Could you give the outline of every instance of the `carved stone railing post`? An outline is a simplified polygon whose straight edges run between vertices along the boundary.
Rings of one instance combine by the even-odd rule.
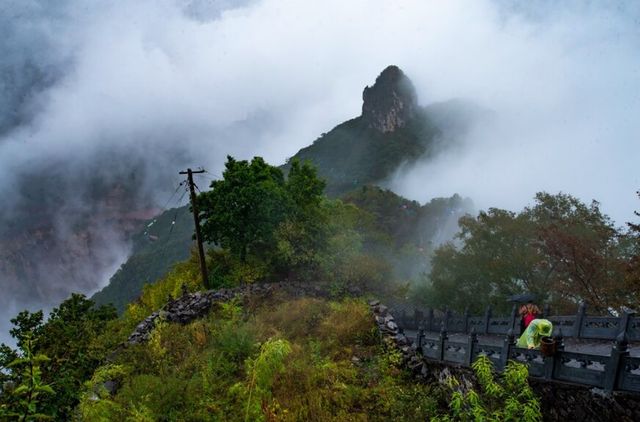
[[[627,333],[627,337],[629,337],[629,335],[628,331],[631,318],[631,317],[635,316],[635,312],[631,312],[625,311],[622,316],[620,323],[620,328],[621,332]]]
[[[518,319],[517,318],[518,315],[517,310],[517,306],[518,305],[514,304],[511,311],[510,319],[511,321],[510,325],[510,329],[515,329],[517,322]]]
[[[513,329],[509,329],[504,339],[500,358],[500,362],[501,368],[498,370],[504,370],[510,357],[511,357],[513,348],[515,347],[515,338],[514,334]]]
[[[422,349],[425,333],[424,328],[419,328],[416,341],[417,348],[416,349],[420,355],[423,355],[423,349]]]
[[[470,333],[468,337],[467,350],[466,362],[467,366],[471,366],[474,360],[476,346],[478,342],[477,337],[477,335],[474,328],[472,328]]]
[[[563,329],[559,328],[555,336],[554,335],[554,339],[556,343],[556,349],[559,351],[563,351],[565,346],[564,344],[564,340],[562,330]]]
[[[623,365],[623,358],[629,356],[628,345],[628,340],[625,332],[621,332],[614,343],[608,363],[605,368],[605,373],[604,390],[607,392],[612,392],[615,388],[622,370],[624,370]]]
[[[560,357],[558,353],[556,353],[552,356],[548,357],[544,356],[544,379],[552,380],[554,377],[556,367],[561,364]],[[560,352],[564,350],[564,342],[562,330],[559,328],[554,338],[556,346],[556,351],[560,351]]]
[[[439,360],[442,361],[444,360],[445,349],[445,345],[446,341],[448,338],[447,332],[443,323],[441,326],[441,328],[439,340],[439,348],[438,352]]]
[[[428,310],[427,317],[427,329],[429,332],[433,332],[434,330],[433,323],[434,315],[433,308],[429,308]]]
[[[492,309],[490,305],[489,305],[486,310],[485,314],[484,323],[484,334],[489,334],[490,320],[492,316]]]
[[[444,311],[443,322],[446,331],[447,330],[448,332],[449,328],[449,321],[451,313],[450,309],[446,306]]]
[[[469,309],[470,308],[466,307],[464,313],[464,333],[469,333],[469,322],[470,314]]]
[[[424,316],[423,312],[417,309],[414,309],[414,314],[413,318],[414,322],[414,326],[418,328],[423,327],[424,321]]]
[[[586,304],[583,300],[579,305],[574,328],[573,337],[576,338],[580,338],[582,332],[582,328],[584,320],[586,313]]]

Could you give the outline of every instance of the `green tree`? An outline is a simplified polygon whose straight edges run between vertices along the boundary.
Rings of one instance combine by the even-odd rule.
[[[59,307],[53,309],[47,321],[43,322],[42,311],[31,313],[27,311],[20,312],[12,321],[14,327],[10,332],[13,337],[17,339],[18,350],[13,350],[4,344],[0,349],[0,365],[6,368],[5,378],[16,383],[24,382],[21,369],[7,364],[9,357],[28,356],[30,352],[34,356],[47,355],[47,359],[38,361],[38,379],[56,389],[56,394],[44,396],[40,400],[39,409],[44,413],[50,415],[59,420],[66,420],[70,418],[74,407],[78,401],[83,381],[89,378],[95,369],[107,354],[109,345],[95,343],[96,338],[104,331],[107,323],[116,317],[116,310],[111,306],[94,307],[94,302],[79,294],[73,294],[70,298],[62,302]]]
[[[459,220],[460,230],[455,243],[446,244],[435,252],[429,277],[429,286],[423,294],[431,304],[440,306],[447,304],[459,310],[469,307],[476,312],[490,304],[502,312],[510,306],[506,301],[507,296],[524,292],[535,292],[541,301],[549,301],[558,310],[574,310],[577,303],[583,299],[600,312],[605,312],[611,307],[630,306],[637,297],[637,293],[629,292],[624,281],[624,271],[630,258],[628,242],[614,226],[609,218],[600,211],[598,203],[594,201],[588,206],[570,195],[537,193],[535,204],[518,213],[497,209],[481,212],[476,218],[464,217]]]
[[[627,241],[629,258],[627,267],[625,273],[625,283],[628,291],[633,292],[640,292],[640,223],[636,223],[628,222],[627,225],[629,229],[626,238]],[[635,216],[640,217],[640,212],[634,211]],[[638,197],[640,197],[640,191],[637,191]]]
[[[288,176],[285,181],[281,170],[264,162],[262,158],[256,157],[251,161],[237,161],[229,156],[223,178],[212,183],[210,191],[200,194],[198,199],[202,220],[203,237],[229,251],[240,264],[229,262],[225,253],[211,253],[213,276],[216,280],[239,279],[253,280],[276,274],[282,276],[306,279],[316,272],[320,265],[320,256],[327,245],[329,212],[323,193],[325,182],[317,177],[316,169],[309,163],[294,160],[290,163]]]
[[[42,329],[44,316],[43,312],[41,310],[32,313],[25,310],[18,313],[18,315],[10,320],[14,327],[10,331],[10,335],[16,339],[18,348],[22,348],[27,337],[31,338],[38,337]]]
[[[48,357],[40,353],[34,354],[34,344],[31,333],[25,332],[22,337],[22,354],[9,364],[6,368],[18,373],[17,382],[8,388],[4,384],[0,398],[0,417],[21,421],[28,421],[48,419],[52,419],[51,413],[37,411],[42,408],[40,396],[56,394],[51,386],[43,383],[41,365],[49,361]]]
[[[625,256],[622,234],[615,228],[609,217],[601,212],[597,201],[593,201],[588,206],[572,196],[564,194],[551,195],[545,192],[536,194],[536,203],[534,207],[525,209],[523,213],[529,215],[537,229],[537,241],[533,243],[542,250],[550,267],[553,271],[551,291],[557,295],[556,301],[574,304],[584,299],[598,312],[607,312],[610,307],[630,306],[637,301],[635,297],[627,292],[623,283],[624,271],[628,257]]]
[[[198,202],[204,239],[228,249],[244,263],[249,252],[258,256],[264,256],[274,243],[274,233],[279,224],[284,220],[290,207],[290,202],[285,189],[285,181],[281,170],[268,164],[261,157],[254,157],[251,162],[245,161],[237,161],[228,155],[222,180],[212,181],[210,191],[202,193],[198,196]]]
[[[489,304],[500,311],[506,311],[509,305],[505,299],[510,295],[527,291],[533,291],[544,297],[548,291],[550,272],[544,261],[541,251],[535,245],[536,234],[535,227],[527,215],[518,215],[509,211],[492,208],[485,212],[480,212],[476,218],[465,216],[459,220],[460,231],[456,240],[462,245],[458,248],[452,243],[446,244],[436,250],[432,263],[433,267],[430,275],[431,287],[427,294],[433,305],[447,304],[460,311],[468,307],[475,312],[479,312]]]
[[[96,308],[93,301],[80,294],[72,294],[70,298],[62,302],[59,307],[54,308],[37,339],[37,348],[51,358],[45,367],[44,365],[43,379],[56,387],[57,394],[43,401],[43,406],[58,418],[65,419],[70,417],[72,411],[78,400],[83,381],[89,378],[93,372],[108,352],[94,343],[95,338],[102,333],[108,322],[116,318],[117,314],[113,306],[101,306]]]
[[[276,232],[278,261],[282,271],[290,277],[298,277],[307,278],[317,270],[321,255],[327,246],[329,210],[322,194],[326,183],[317,177],[316,169],[308,162],[300,163],[297,159],[290,162],[290,168],[285,187],[286,192],[291,205],[287,218],[278,227]]]
[[[327,182],[318,178],[316,168],[308,161],[301,162],[296,159],[291,161],[288,175],[286,183],[286,190],[290,198],[295,205],[293,209],[293,216],[298,219],[313,216],[317,213],[321,202],[323,198],[323,192]]]

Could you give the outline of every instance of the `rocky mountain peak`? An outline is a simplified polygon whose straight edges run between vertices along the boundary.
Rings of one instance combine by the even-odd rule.
[[[391,64],[380,73],[372,87],[366,86],[363,92],[362,118],[367,122],[369,127],[384,133],[392,132],[399,128],[404,127],[415,114],[417,107],[417,96],[413,84],[400,68]]]

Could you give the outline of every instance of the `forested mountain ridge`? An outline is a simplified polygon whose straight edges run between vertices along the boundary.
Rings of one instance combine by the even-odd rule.
[[[382,195],[375,189],[359,191],[361,187],[380,183],[402,165],[435,156],[439,152],[457,143],[473,124],[490,116],[489,112],[470,103],[458,100],[432,104],[426,107],[419,106],[416,92],[412,83],[402,70],[392,65],[384,69],[371,87],[364,87],[362,115],[340,124],[291,157],[280,169],[286,174],[293,160],[309,161],[316,167],[319,176],[326,181],[325,193],[330,197],[340,197],[376,214],[377,220],[393,220],[392,236],[400,248],[407,240],[401,232],[413,232],[416,237],[409,242],[414,250],[401,261],[407,271],[400,271],[404,277],[425,269],[425,256],[436,246],[450,237],[458,217],[471,210],[471,202],[458,197],[439,200],[441,204],[452,202],[446,206],[432,204],[411,219],[404,218],[411,213],[411,203],[388,192]],[[99,304],[113,303],[120,310],[140,293],[143,285],[165,274],[174,263],[186,258],[189,252],[184,246],[191,241],[190,220],[180,217],[182,229],[171,235],[171,239],[167,240],[167,235],[149,231],[154,236],[153,240],[139,232],[130,257],[114,275],[107,286],[92,298]],[[159,216],[155,231],[166,226],[176,211],[170,210]],[[177,210],[181,217],[188,212],[187,206]],[[372,197],[376,197],[374,209],[369,209]]]
[[[364,87],[362,114],[337,126],[314,141],[311,145],[300,150],[291,159],[310,160],[318,169],[319,175],[327,181],[326,193],[330,196],[339,196],[361,185],[381,183],[403,164],[431,158],[459,141],[475,122],[490,117],[490,112],[465,101],[457,100],[434,104],[424,107],[419,106],[416,91],[408,77],[396,66],[388,66],[377,78],[373,87]]]

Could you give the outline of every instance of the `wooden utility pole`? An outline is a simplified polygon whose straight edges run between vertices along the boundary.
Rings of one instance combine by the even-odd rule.
[[[204,170],[192,171],[189,167],[186,172],[184,171],[179,172],[180,175],[188,174],[188,181],[190,192],[190,200],[194,217],[196,241],[198,245],[199,257],[200,266],[203,284],[206,289],[209,289],[209,284],[204,251],[200,229],[198,210],[197,208],[195,191],[193,179],[193,174],[204,173]]]

